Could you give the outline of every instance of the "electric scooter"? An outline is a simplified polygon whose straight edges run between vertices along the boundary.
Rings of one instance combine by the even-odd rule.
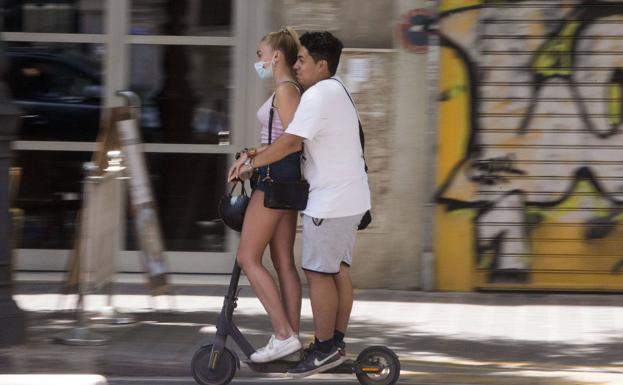
[[[236,353],[226,347],[226,341],[228,337],[232,338],[249,360],[244,362],[253,370],[260,373],[286,373],[289,368],[296,366],[298,362],[279,360],[266,363],[254,363],[250,361],[250,356],[256,351],[233,322],[233,312],[237,305],[239,291],[238,287],[241,269],[236,262],[233,270],[230,283],[216,327],[216,335],[212,344],[207,344],[200,347],[194,355],[191,362],[191,371],[196,383],[203,385],[228,385],[241,365]],[[390,349],[384,346],[370,346],[363,350],[355,360],[348,359],[338,366],[323,373],[355,374],[361,385],[392,385],[396,383],[400,374],[400,363],[396,354]]]

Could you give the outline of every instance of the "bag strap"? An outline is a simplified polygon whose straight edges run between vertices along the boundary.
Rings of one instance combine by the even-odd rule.
[[[248,195],[245,188],[245,183],[242,179],[238,178],[237,177],[234,181],[232,188],[229,194],[231,196],[233,193],[235,189],[239,182],[241,185],[241,195],[245,195],[246,196]]]
[[[268,144],[270,145],[272,142],[272,129],[274,114],[274,103],[276,95],[274,93],[271,102],[271,104],[269,113],[268,134]]]
[[[344,85],[341,81],[335,78],[332,77],[328,79],[330,79],[334,80],[340,84],[343,88],[352,103],[358,118],[359,133],[360,141],[362,149],[362,156],[364,160],[364,167],[366,174],[368,171],[368,167],[366,162],[364,153],[365,149],[365,139],[360,118],[359,119],[359,114],[353,99],[348,91]]]
[[[276,91],[272,98],[271,103],[269,114],[268,133],[268,144],[270,145],[272,142],[272,129],[274,113],[274,103],[276,95]],[[265,178],[266,179],[271,179],[270,174],[270,164],[268,164],[267,167],[267,174]]]
[[[272,142],[272,129],[274,114],[274,103],[276,96],[276,90],[272,97],[270,109],[269,113],[268,134],[268,144],[270,145]],[[280,83],[290,83],[294,85],[297,89],[299,91],[299,95],[301,93],[301,89],[299,85],[295,82],[290,80],[286,80]],[[270,165],[271,164],[267,165],[267,172],[266,179],[270,179]]]

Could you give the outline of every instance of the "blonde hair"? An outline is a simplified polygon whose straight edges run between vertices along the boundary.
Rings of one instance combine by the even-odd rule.
[[[278,31],[269,33],[263,37],[261,41],[266,43],[271,46],[275,50],[279,50],[283,52],[287,63],[292,67],[296,62],[300,44],[298,33],[292,27],[283,27]]]

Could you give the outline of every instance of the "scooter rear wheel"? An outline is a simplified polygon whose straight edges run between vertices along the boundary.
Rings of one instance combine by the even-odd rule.
[[[396,354],[389,348],[382,346],[372,346],[365,349],[358,355],[357,359],[358,367],[356,373],[357,379],[361,385],[392,385],[396,383],[400,374],[400,362]]]
[[[237,361],[234,355],[229,349],[225,347],[217,359],[216,365],[214,369],[210,369],[210,358],[213,345],[211,344],[201,347],[194,355],[191,362],[191,372],[196,382],[202,385],[227,385],[232,379],[235,374],[237,366]]]

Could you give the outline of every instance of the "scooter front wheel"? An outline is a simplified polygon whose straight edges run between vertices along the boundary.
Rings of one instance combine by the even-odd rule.
[[[216,363],[213,369],[210,368],[210,361],[213,345],[211,344],[201,347],[194,355],[191,362],[191,372],[196,382],[202,385],[225,385],[229,384],[235,374],[237,366],[237,361],[233,353],[225,347],[222,352],[215,357]]]
[[[389,348],[382,346],[372,346],[363,350],[357,357],[357,364],[356,375],[358,380],[361,385],[394,385],[398,380],[400,373],[400,362],[396,354]]]

